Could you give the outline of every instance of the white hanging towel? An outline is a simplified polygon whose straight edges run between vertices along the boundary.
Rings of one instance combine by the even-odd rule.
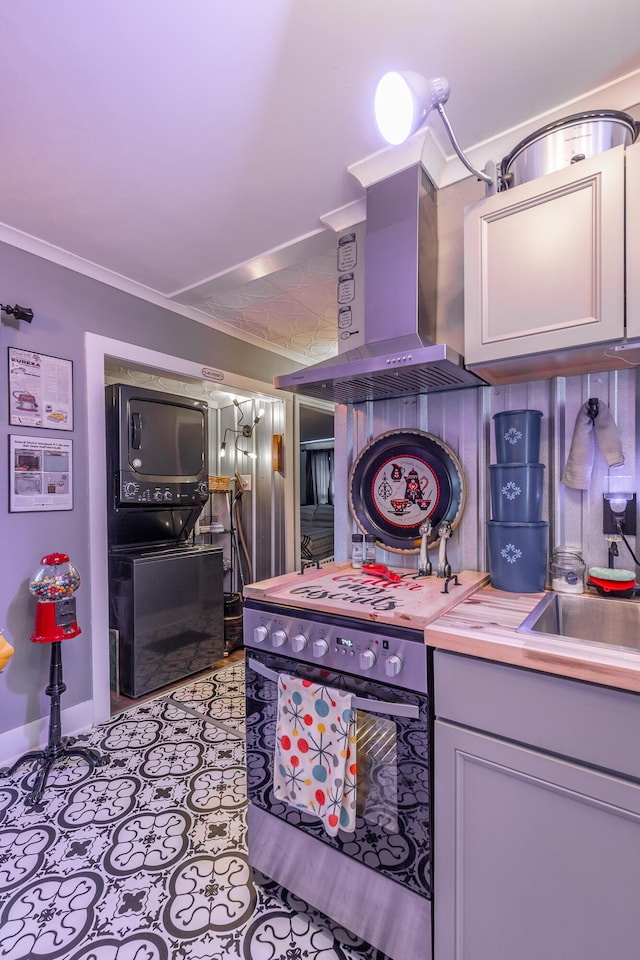
[[[350,832],[355,831],[356,801],[356,716],[352,694],[281,673],[278,682],[278,698],[274,763],[274,793],[277,798],[320,818],[329,836],[336,836],[339,830]]]
[[[595,438],[608,467],[618,466],[624,464],[624,456],[615,421],[609,409],[605,403],[598,401],[598,412],[594,420],[588,415],[589,405],[586,401],[578,411],[568,457],[562,481],[567,486],[577,489],[585,490],[589,488],[594,460]]]

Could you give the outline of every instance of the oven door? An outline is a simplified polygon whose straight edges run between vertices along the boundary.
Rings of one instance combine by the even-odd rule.
[[[306,664],[264,651],[247,650],[246,664],[247,710],[247,766],[248,794],[250,803],[356,860],[423,897],[431,897],[430,784],[430,716],[428,696],[386,687],[378,683]],[[358,772],[355,832],[329,836],[320,820],[274,797],[273,778],[278,689],[278,676],[280,672],[347,691],[355,695]]]

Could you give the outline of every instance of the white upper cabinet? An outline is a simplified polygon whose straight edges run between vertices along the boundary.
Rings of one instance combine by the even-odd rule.
[[[638,147],[617,147],[556,172],[482,200],[464,211],[465,362],[493,383],[609,368],[613,364],[602,345],[625,337],[625,152],[630,166],[638,167]],[[640,172],[635,190],[636,206],[640,205]],[[640,332],[640,295],[635,321]],[[640,264],[640,251],[634,261]]]
[[[640,338],[640,140],[634,146],[627,149],[626,154],[626,335],[629,340]],[[637,353],[631,357],[637,361]]]

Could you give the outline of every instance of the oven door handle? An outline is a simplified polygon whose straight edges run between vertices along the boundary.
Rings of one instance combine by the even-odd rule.
[[[413,704],[391,703],[385,701],[358,697],[354,696],[352,703],[353,708],[376,714],[380,714],[390,717],[396,717],[412,719],[419,719],[419,707]],[[277,684],[278,682],[279,674],[252,658],[247,658],[247,665],[256,673],[262,677]]]

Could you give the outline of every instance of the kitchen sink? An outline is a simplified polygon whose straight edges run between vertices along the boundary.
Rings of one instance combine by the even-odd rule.
[[[640,651],[640,602],[633,599],[606,598],[585,594],[576,594],[549,592],[541,600],[518,628],[516,632],[559,640],[572,640],[618,648]]]

